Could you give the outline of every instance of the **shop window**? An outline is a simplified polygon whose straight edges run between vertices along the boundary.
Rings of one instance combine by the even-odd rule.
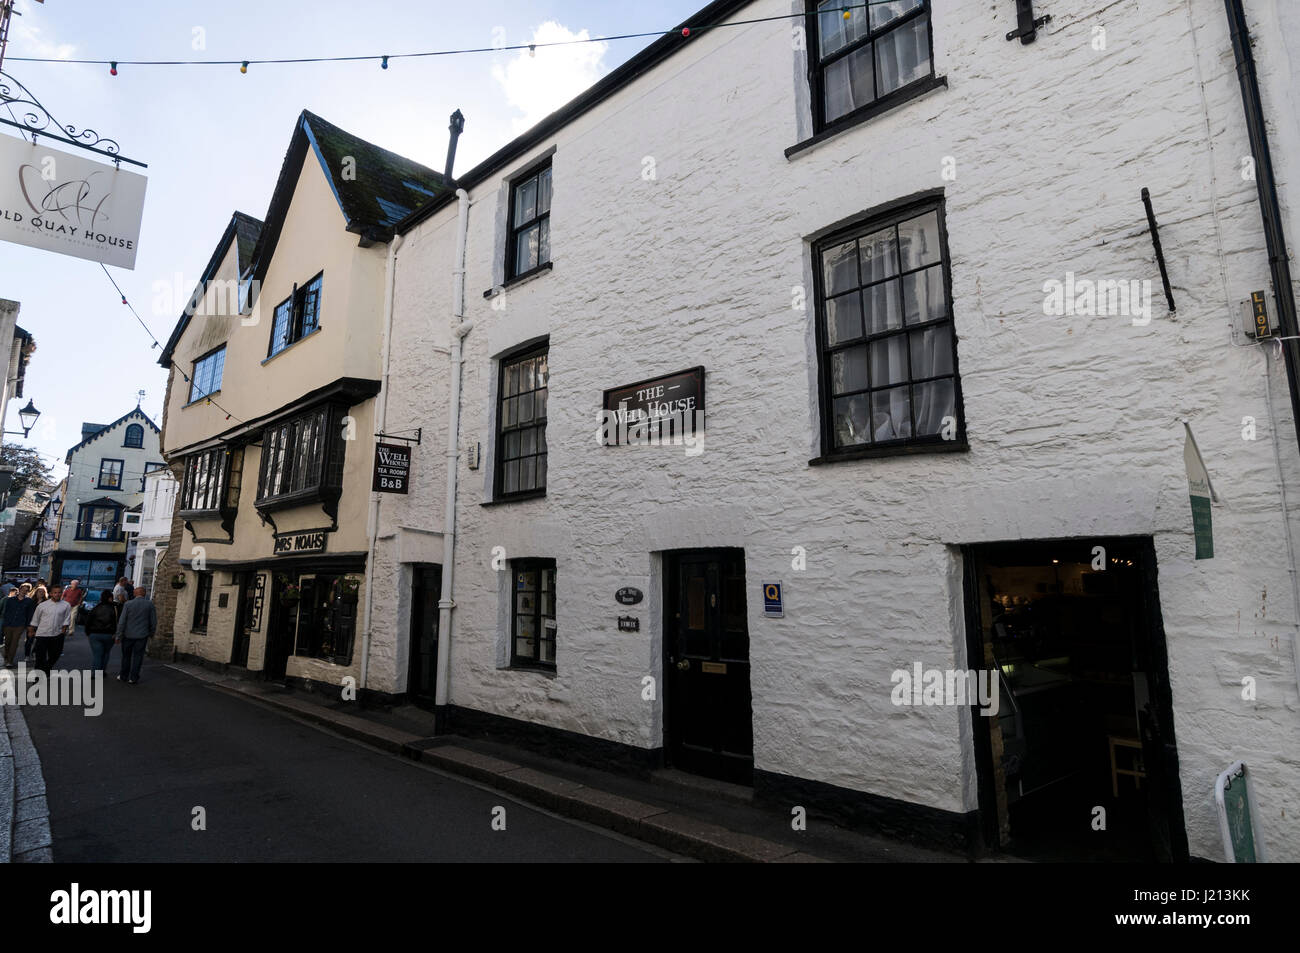
[[[824,457],[830,459],[863,454],[965,447],[955,336],[948,290],[948,259],[940,204],[932,201],[850,228],[818,243],[815,254],[818,276],[818,309]]]
[[[275,308],[272,325],[272,334],[268,357],[273,357],[290,345],[319,329],[319,313],[323,274],[319,274],[302,287],[295,286],[293,293]]]
[[[351,664],[355,633],[360,584],[359,577],[347,575],[317,575],[303,577],[299,580],[300,592],[296,646],[296,655],[321,659],[341,665]]]
[[[847,7],[839,0],[809,0],[812,41],[808,50],[815,127],[818,132],[864,117],[925,90],[933,74],[931,49],[930,4],[925,0],[891,0]]]
[[[551,259],[550,236],[550,216],[552,185],[552,170],[549,162],[542,168],[534,170],[512,184],[511,189],[510,225],[506,275],[507,280],[521,278],[547,265]]]
[[[76,535],[76,540],[105,541],[116,541],[121,538],[119,513],[121,508],[102,505],[83,505],[79,507]]]
[[[516,560],[511,562],[512,602],[511,663],[519,667],[539,667],[553,670],[556,666],[556,564],[554,560]]]
[[[546,431],[549,372],[546,346],[502,361],[500,367],[498,418],[498,436],[496,450],[496,499],[541,495],[545,493],[547,470],[547,448]]]
[[[214,575],[210,572],[198,572],[195,593],[195,603],[193,611],[192,630],[198,632],[205,632],[207,627]]]

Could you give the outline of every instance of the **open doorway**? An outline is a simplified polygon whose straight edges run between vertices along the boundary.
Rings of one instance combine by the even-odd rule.
[[[1174,861],[1187,859],[1164,639],[1157,592],[1154,550],[1149,537],[985,544],[965,549],[970,667],[993,670],[998,677],[999,703],[996,716],[974,715],[982,827],[986,845],[1041,860]]]

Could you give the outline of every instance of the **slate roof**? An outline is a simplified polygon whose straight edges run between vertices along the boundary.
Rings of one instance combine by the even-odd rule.
[[[114,430],[118,425],[124,423],[133,418],[137,418],[153,429],[155,433],[161,433],[160,429],[138,406],[129,412],[111,423],[106,425],[83,424],[83,435],[88,427],[101,427],[85,437],[77,444],[69,449],[65,458],[65,465],[70,465],[72,455],[82,448]]]

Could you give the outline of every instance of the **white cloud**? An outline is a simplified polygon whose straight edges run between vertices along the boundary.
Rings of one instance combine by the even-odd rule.
[[[75,45],[67,43],[58,43],[46,38],[48,33],[36,21],[31,10],[27,10],[22,17],[14,16],[12,20],[8,47],[5,56],[13,56],[66,59],[72,58],[76,51]]]
[[[609,46],[606,42],[578,43],[569,46],[545,47],[541,44],[589,39],[588,31],[573,32],[553,21],[547,21],[536,28],[529,42],[539,45],[533,56],[526,50],[518,51],[508,63],[495,65],[492,70],[493,77],[502,87],[510,105],[522,114],[513,121],[515,133],[522,132],[596,82],[604,73],[603,60]]]

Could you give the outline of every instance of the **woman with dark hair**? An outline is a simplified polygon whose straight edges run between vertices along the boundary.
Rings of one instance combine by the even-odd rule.
[[[86,631],[92,648],[92,669],[105,672],[114,642],[120,608],[114,600],[112,590],[102,590],[98,605],[88,613],[85,624]]]

